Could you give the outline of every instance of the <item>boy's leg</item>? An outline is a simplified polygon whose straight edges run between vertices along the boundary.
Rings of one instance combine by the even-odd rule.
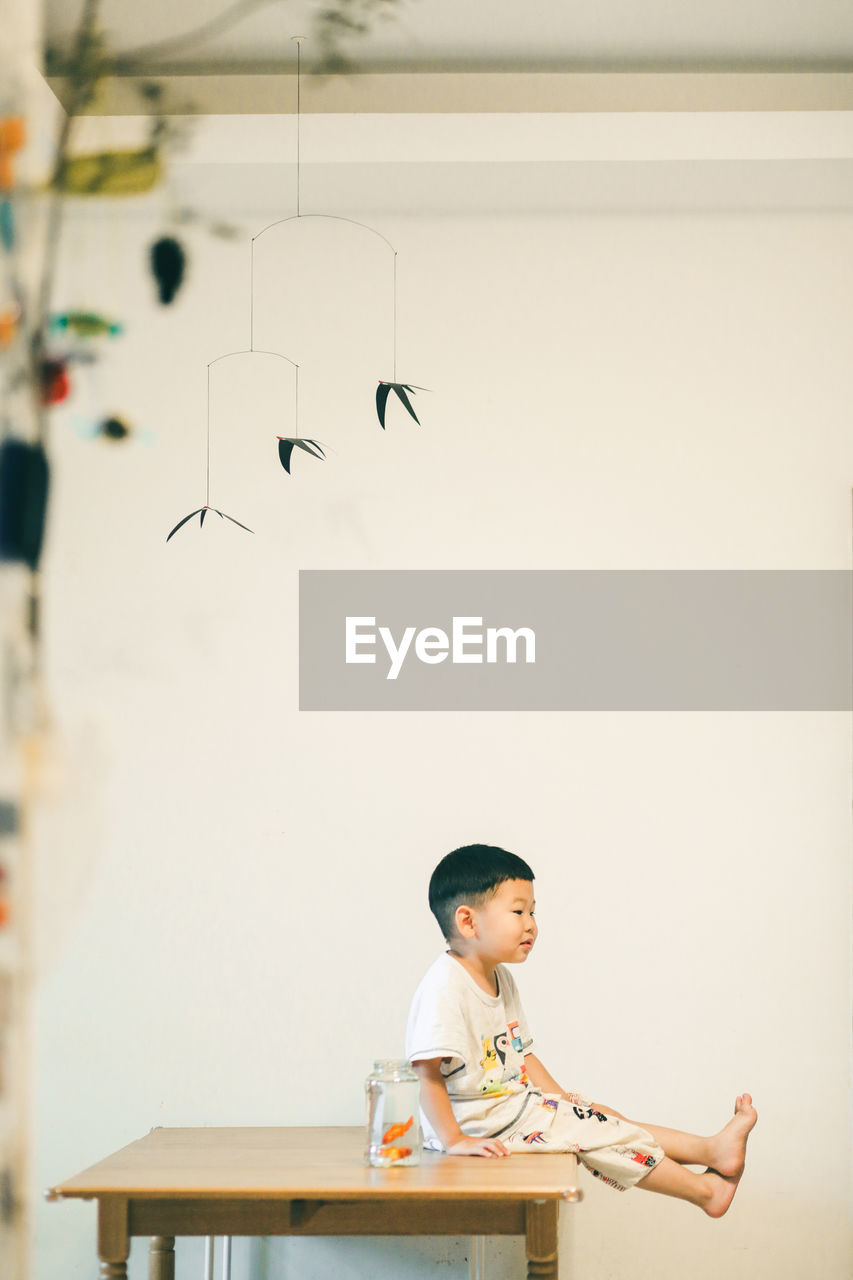
[[[722,1217],[728,1208],[736,1191],[740,1176],[724,1177],[710,1169],[702,1173],[694,1173],[666,1156],[661,1162],[636,1184],[637,1189],[645,1189],[685,1200],[699,1207],[712,1218]]]
[[[704,1165],[725,1177],[738,1177],[743,1170],[747,1138],[757,1119],[750,1094],[738,1096],[733,1117],[722,1130],[712,1137],[704,1137],[641,1122],[634,1122],[651,1134],[671,1160],[679,1164],[697,1164]],[[604,1113],[627,1119],[615,1110],[596,1104],[596,1108]]]

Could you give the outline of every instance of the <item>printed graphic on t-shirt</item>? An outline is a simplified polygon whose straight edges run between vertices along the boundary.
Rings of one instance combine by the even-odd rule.
[[[507,1055],[510,1048],[514,1048],[512,1028],[519,1024],[513,1023],[506,1031],[502,1031],[493,1037],[481,1036],[482,1054],[480,1062],[484,1074],[480,1086],[480,1093],[493,1097],[501,1096],[515,1092],[528,1083],[523,1066],[507,1065]]]

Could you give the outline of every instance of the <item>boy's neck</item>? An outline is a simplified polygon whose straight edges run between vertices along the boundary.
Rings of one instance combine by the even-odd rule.
[[[479,987],[492,996],[499,994],[496,973],[496,965],[490,962],[486,958],[475,953],[464,954],[458,950],[454,946],[450,946],[447,953],[464,967],[473,978]]]

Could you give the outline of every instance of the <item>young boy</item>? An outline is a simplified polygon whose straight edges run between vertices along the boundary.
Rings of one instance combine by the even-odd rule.
[[[686,1200],[716,1219],[727,1211],[744,1168],[746,1141],[757,1118],[749,1093],[738,1096],[732,1119],[710,1139],[653,1125],[638,1125],[617,1112],[562,1089],[535,1054],[513,978],[505,966],[526,962],[537,936],[531,868],[522,859],[500,848],[477,844],[457,849],[440,861],[429,882],[429,904],[450,947],[430,968],[415,994],[408,1021],[406,1053],[420,1079],[426,1146],[454,1155],[505,1156],[514,1151],[573,1151],[593,1174],[620,1191],[635,1185]],[[704,1173],[688,1170],[685,1165],[706,1165]]]

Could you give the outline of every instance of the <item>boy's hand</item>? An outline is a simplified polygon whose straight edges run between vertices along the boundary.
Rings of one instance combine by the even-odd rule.
[[[454,1116],[448,1095],[445,1081],[440,1069],[441,1059],[417,1059],[412,1065],[420,1080],[421,1088],[420,1100],[421,1106],[442,1142],[448,1154],[489,1157],[504,1157],[510,1154],[508,1148],[497,1138],[477,1138],[463,1134]]]
[[[479,1138],[463,1135],[460,1139],[446,1148],[448,1155],[461,1155],[491,1157],[496,1156],[509,1156],[510,1152],[504,1144],[497,1139]]]

